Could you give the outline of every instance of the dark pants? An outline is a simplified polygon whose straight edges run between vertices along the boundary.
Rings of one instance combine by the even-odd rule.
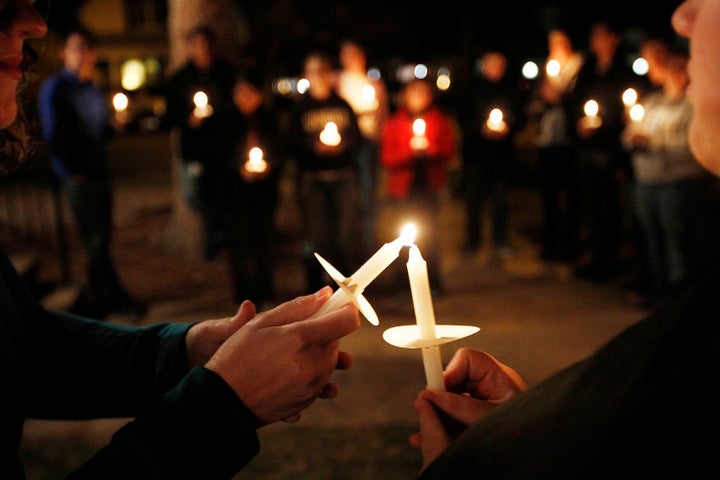
[[[305,234],[304,250],[307,287],[311,292],[327,284],[324,280],[324,271],[314,255],[315,251],[331,263],[342,273],[347,276],[353,273],[350,269],[354,266],[358,242],[354,234],[358,210],[357,189],[357,178],[352,168],[336,172],[332,171],[304,173],[301,182],[301,195],[303,207]]]
[[[86,179],[81,182],[66,180],[63,184],[69,206],[73,215],[76,227],[80,235],[87,257],[87,282],[88,294],[93,302],[101,305],[115,302],[120,295],[124,295],[124,290],[120,287],[115,267],[110,254],[110,248],[112,232],[113,206],[112,194],[109,183],[103,180]]]
[[[578,253],[579,234],[581,213],[580,179],[578,165],[574,150],[570,147],[559,146],[557,147],[545,147],[538,150],[540,192],[542,211],[542,258],[546,260],[573,261]]]

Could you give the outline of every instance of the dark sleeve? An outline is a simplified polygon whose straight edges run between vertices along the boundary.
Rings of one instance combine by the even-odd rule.
[[[590,357],[562,371],[498,408],[491,414],[474,424],[451,444],[449,448],[431,464],[421,476],[422,480],[456,478],[517,479],[553,478],[558,479],[598,479],[619,476],[626,478],[651,478],[672,472],[688,478],[699,477],[716,463],[716,445],[707,438],[720,422],[714,382],[720,376],[720,318],[715,305],[720,279],[716,273],[711,280],[703,284],[679,303],[631,326]]]
[[[110,443],[74,472],[68,475],[67,480],[100,479],[108,480],[117,479],[187,479],[198,480],[230,479],[259,452],[259,442],[256,432],[257,420],[251,411],[245,407],[228,385],[212,371],[197,366],[174,388],[150,408],[116,432]]]
[[[102,322],[61,312],[49,312],[39,307],[32,316],[33,320],[27,328],[26,359],[26,416],[38,418],[79,419],[135,416],[141,409],[176,385],[188,369],[186,354],[185,337],[190,324],[158,324],[145,327],[133,327]]]

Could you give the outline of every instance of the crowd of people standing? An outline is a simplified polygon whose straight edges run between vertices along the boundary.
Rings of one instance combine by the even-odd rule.
[[[209,261],[227,257],[236,300],[247,298],[268,304],[276,300],[273,279],[276,213],[280,182],[290,163],[301,217],[305,280],[310,289],[330,282],[313,255],[318,251],[342,272],[352,272],[382,244],[379,209],[402,205],[421,222],[438,223],[443,191],[450,191],[463,206],[462,245],[466,252],[475,253],[488,246],[493,258],[504,259],[514,255],[513,213],[509,201],[518,169],[529,167],[540,204],[538,256],[549,265],[564,264],[577,276],[600,284],[621,279],[625,285],[639,289],[648,307],[677,292],[703,270],[701,258],[716,233],[704,227],[704,219],[713,212],[716,179],[679,170],[681,162],[693,164],[685,136],[688,118],[663,127],[673,102],[682,102],[685,86],[680,80],[673,97],[657,109],[657,95],[668,87],[682,51],[669,40],[649,38],[638,46],[651,68],[645,78],[634,73],[628,64],[622,32],[610,21],[600,19],[589,26],[587,39],[574,38],[561,27],[547,33],[547,56],[537,79],[522,79],[509,52],[494,44],[481,48],[471,75],[452,86],[454,98],[437,88],[430,77],[390,86],[377,70],[369,69],[368,53],[360,41],[345,37],[334,48],[307,52],[299,75],[309,81],[308,89],[287,102],[272,91],[272,79],[253,66],[231,64],[220,55],[213,31],[200,25],[186,35],[187,62],[168,78],[164,91],[168,105],[163,125],[174,131],[173,146],[178,157],[183,198],[200,219],[203,230],[202,258]],[[440,230],[427,240],[434,288],[442,291],[442,264],[439,260]],[[648,182],[647,169],[676,169],[662,175],[673,181],[694,179],[693,186],[674,186],[673,193],[659,194],[658,177]],[[622,94],[631,86],[648,112],[646,120],[631,120]],[[256,146],[262,154],[260,171],[251,171],[250,152]],[[415,91],[428,91],[427,103],[413,108]],[[521,139],[530,143],[530,158],[519,153]],[[206,105],[198,107],[196,93],[206,94]],[[584,110],[590,99],[598,110],[590,115]],[[412,128],[417,119],[424,121],[421,135]],[[671,188],[662,180],[665,193]]]

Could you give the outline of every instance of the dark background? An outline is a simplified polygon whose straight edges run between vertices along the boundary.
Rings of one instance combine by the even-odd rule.
[[[545,34],[552,26],[563,26],[583,49],[589,23],[598,18],[610,19],[628,32],[628,40],[647,32],[671,35],[670,16],[680,0],[626,0],[585,1],[579,0],[496,0],[492,1],[438,0],[427,2],[400,0],[327,1],[323,0],[274,0],[258,1],[236,0],[250,23],[252,40],[249,51],[256,55],[272,53],[277,59],[290,61],[310,48],[319,47],[334,48],[341,37],[354,36],[365,43],[372,59],[383,61],[398,55],[409,61],[428,61],[434,58],[459,55],[491,45],[499,46],[513,54],[542,55],[545,50]],[[77,10],[86,0],[37,0],[36,5],[42,12],[46,12],[48,2],[52,2],[48,22],[52,30],[60,31],[77,22]]]

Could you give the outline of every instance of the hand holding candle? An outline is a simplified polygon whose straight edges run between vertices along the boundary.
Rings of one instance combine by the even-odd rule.
[[[417,325],[405,325],[387,329],[383,334],[384,340],[392,345],[402,348],[420,348],[422,352],[423,363],[426,377],[427,388],[437,390],[446,390],[443,375],[443,368],[439,345],[463,338],[479,331],[479,327],[456,325],[436,325],[432,301],[426,261],[422,258],[418,246],[410,245],[407,267]]]

